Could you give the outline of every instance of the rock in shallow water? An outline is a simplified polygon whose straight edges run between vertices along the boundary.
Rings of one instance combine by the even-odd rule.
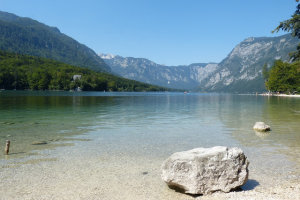
[[[265,124],[264,122],[256,122],[253,128],[254,130],[263,132],[270,131],[270,126]]]
[[[198,148],[187,151],[174,153],[162,164],[162,178],[171,188],[175,188],[186,193],[193,194],[209,194],[218,191],[229,192],[229,191],[245,184],[248,178],[248,169],[249,161],[240,148],[229,148],[221,146],[210,148]]]

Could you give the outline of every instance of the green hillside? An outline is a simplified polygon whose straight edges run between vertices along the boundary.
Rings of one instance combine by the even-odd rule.
[[[85,91],[160,91],[164,91],[167,89],[143,83],[122,78],[109,74],[101,72],[95,72],[90,69],[72,66],[64,63],[44,58],[43,58],[0,51],[0,89],[13,89],[22,90],[26,89],[37,90],[72,90],[79,87]],[[73,75],[81,75],[82,78],[73,80]]]
[[[18,17],[16,15],[0,11],[0,49],[6,51],[41,57],[48,58],[77,66],[84,67],[97,71],[110,72],[110,69],[98,55],[91,49],[62,33],[55,27],[51,27],[29,18]]]

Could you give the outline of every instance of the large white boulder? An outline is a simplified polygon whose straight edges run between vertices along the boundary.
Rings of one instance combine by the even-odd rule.
[[[249,161],[240,148],[229,148],[222,146],[217,146],[212,148],[198,148],[187,151],[175,153],[162,163],[162,179],[167,183],[170,188],[178,189],[180,191],[191,194],[209,194],[218,191],[228,192],[245,184],[248,178],[248,169]]]
[[[270,126],[265,124],[264,122],[256,122],[253,128],[254,130],[263,132],[270,131]]]

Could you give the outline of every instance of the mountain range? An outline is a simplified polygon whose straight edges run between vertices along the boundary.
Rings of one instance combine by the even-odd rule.
[[[68,36],[60,32],[59,28],[51,27],[32,19],[15,15],[10,13],[0,11],[0,49],[6,51],[23,54],[48,58],[72,65],[89,68],[96,71],[109,72],[111,71],[109,66],[107,66],[103,60],[91,49]]]
[[[147,59],[143,58],[124,57],[111,55],[112,54],[98,54],[111,68],[112,72],[126,78],[153,84],[162,86],[167,87],[180,89],[195,88],[203,78],[207,77],[212,72],[216,70],[217,64],[213,63],[197,63],[186,66],[166,66],[155,63]]]
[[[281,59],[287,62],[289,59],[288,53],[294,51],[300,40],[293,37],[289,34],[277,37],[265,37],[247,38],[239,44],[219,63],[196,63],[188,65],[172,66],[161,65],[144,58],[140,58],[116,56],[109,54],[100,54],[99,56],[91,49],[68,36],[60,32],[58,28],[49,26],[32,19],[15,15],[10,13],[0,11],[0,50],[16,53],[52,59],[58,61],[72,65],[91,69],[97,72],[105,72],[115,74],[122,77],[138,81],[170,88],[182,89],[211,92],[237,92],[241,93],[254,92],[260,92],[265,90],[264,83],[262,76],[262,67],[265,63],[270,67],[276,59]]]
[[[224,91],[229,92],[260,92],[265,91],[264,81],[262,75],[262,68],[265,63],[270,67],[273,65],[274,61],[280,59],[284,61],[289,61],[289,52],[295,51],[300,40],[293,37],[289,34],[277,37],[261,37],[253,38],[255,37],[247,38],[235,47],[223,61],[219,63],[217,69],[203,80],[200,82],[198,91],[209,91],[220,92]]]
[[[175,66],[166,66],[158,64],[144,58],[139,58],[115,56],[110,54],[98,54],[111,68],[112,72],[127,78],[167,87],[210,92],[260,92],[265,90],[264,81],[262,77],[262,67],[265,63],[270,67],[276,59],[281,59],[287,62],[289,58],[288,53],[296,49],[299,39],[294,38],[289,34],[277,37],[267,37],[247,38],[235,47],[228,55],[228,56],[219,63],[197,63],[189,65]]]

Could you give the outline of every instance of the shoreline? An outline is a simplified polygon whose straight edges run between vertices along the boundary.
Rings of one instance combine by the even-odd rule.
[[[277,94],[265,93],[261,93],[263,94],[258,94],[256,95],[265,96],[270,96],[285,97],[291,97],[300,98],[300,95],[293,94],[295,95],[289,94]]]
[[[133,158],[127,154],[121,154],[99,153],[92,156],[88,153],[91,150],[85,150],[79,154],[79,149],[73,147],[68,152],[60,151],[64,148],[53,150],[52,154],[57,156],[56,160],[40,162],[38,165],[33,160],[25,165],[19,165],[16,170],[14,166],[1,168],[0,173],[2,179],[7,180],[0,183],[0,191],[3,195],[0,199],[81,199],[92,199],[111,200],[126,199],[130,200],[147,199],[152,200],[156,199],[175,200],[209,200],[228,199],[235,200],[244,199],[248,200],[261,199],[279,200],[300,199],[300,185],[297,179],[290,179],[279,176],[272,176],[261,172],[256,164],[249,169],[250,173],[248,181],[241,190],[233,191],[228,193],[218,192],[209,195],[191,196],[187,194],[177,192],[167,187],[161,178],[161,171],[160,167],[164,158],[155,159],[151,157],[138,156]],[[9,179],[6,177],[13,177]]]

